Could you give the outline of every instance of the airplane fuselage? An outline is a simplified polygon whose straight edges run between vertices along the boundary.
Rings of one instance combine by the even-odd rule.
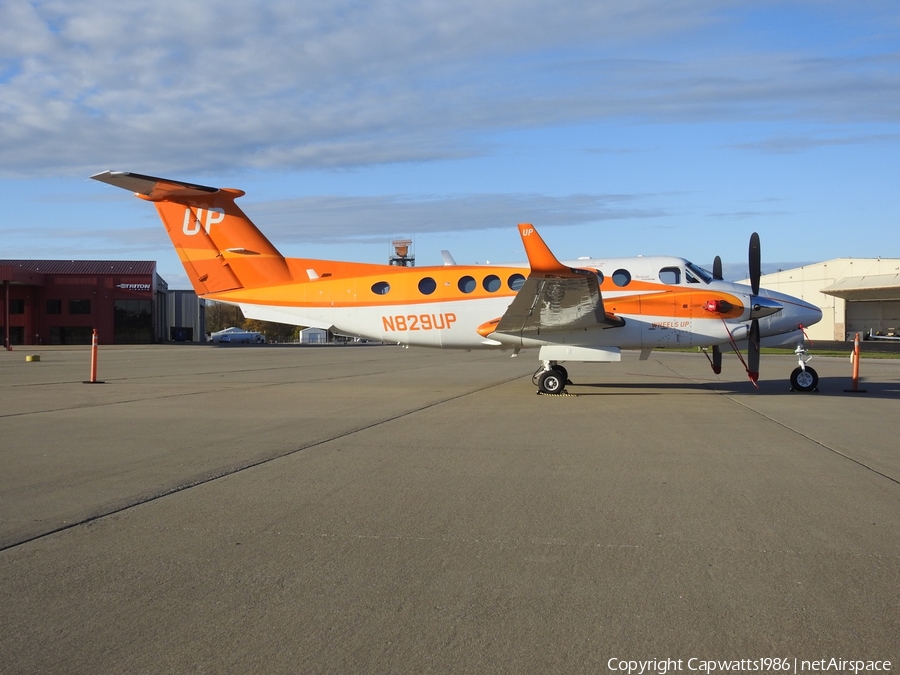
[[[550,344],[572,344],[630,349],[705,347],[746,339],[749,331],[751,287],[731,282],[712,279],[709,273],[681,257],[646,256],[642,257],[561,261],[568,266],[596,271],[607,310],[624,319],[624,326],[596,330],[511,337],[488,333],[478,328],[503,315],[530,270],[527,264],[423,267],[415,268],[352,264],[353,270],[342,270],[349,264],[326,261],[288,259],[289,267],[303,270],[301,282],[253,289],[252,300],[244,289],[208,294],[206,298],[238,305],[248,318],[330,329],[339,334],[412,346],[468,349],[535,348]],[[761,289],[760,294],[778,301],[784,309],[760,319],[761,334],[768,344],[797,342],[800,326],[812,325],[822,317],[820,309],[797,298]],[[711,300],[730,304],[728,313],[709,311]]]

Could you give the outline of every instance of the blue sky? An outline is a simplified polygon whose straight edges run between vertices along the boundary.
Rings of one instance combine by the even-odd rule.
[[[900,7],[894,0],[845,2],[647,1],[416,0],[240,1],[49,0],[0,4],[0,258],[152,259],[172,287],[187,288],[186,278],[151,205],[86,177],[109,168],[246,190],[241,206],[285,255],[385,262],[392,236],[413,236],[418,264],[440,264],[440,249],[449,249],[460,263],[523,260],[515,223],[534,222],[559,257],[672,254],[709,266],[714,255],[742,264],[750,233],[758,230],[767,262],[815,261],[845,256],[900,257]]]

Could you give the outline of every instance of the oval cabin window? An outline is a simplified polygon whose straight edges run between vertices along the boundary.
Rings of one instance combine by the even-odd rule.
[[[471,293],[475,290],[477,286],[477,282],[473,277],[469,276],[464,276],[459,280],[458,285],[459,290],[466,294]]]
[[[495,275],[490,275],[485,278],[483,282],[483,286],[485,290],[491,293],[497,292],[501,287],[502,283],[499,277]]]
[[[436,282],[433,278],[429,277],[425,277],[419,281],[418,286],[418,290],[424,295],[430,295],[435,291],[437,286]]]
[[[624,287],[628,285],[631,281],[631,274],[627,270],[623,269],[619,269],[614,272],[612,276],[613,283],[617,286]]]
[[[526,278],[521,274],[514,274],[509,277],[508,281],[508,285],[511,290],[518,291],[524,285]]]

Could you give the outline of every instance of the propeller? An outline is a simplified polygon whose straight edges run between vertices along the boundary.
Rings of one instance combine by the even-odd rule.
[[[759,319],[781,311],[784,305],[769,297],[760,297],[761,257],[760,239],[758,233],[753,233],[750,239],[748,260],[749,266],[751,291],[749,313],[750,324],[748,335],[748,350],[745,365],[749,377],[754,386],[758,386],[760,355],[760,341],[761,333]],[[717,374],[721,373],[722,359],[722,354],[719,346],[713,346],[711,362],[713,371]],[[720,256],[716,256],[713,265],[713,279],[718,280],[723,280],[722,264]]]
[[[759,235],[755,232],[751,234],[749,249],[749,267],[751,286],[752,292],[754,296],[758,295],[760,286],[759,287],[761,272],[761,252]]]
[[[712,368],[714,373],[718,375],[722,370],[722,353],[720,347],[717,345],[713,345],[712,350]],[[722,259],[717,255],[714,260],[713,265],[713,280],[723,280]]]
[[[760,304],[758,297],[760,285],[761,267],[761,252],[759,235],[755,232],[751,235],[749,247],[749,267],[752,295],[750,299],[751,305],[751,317],[755,316],[757,310],[756,306]],[[747,374],[756,387],[759,376],[760,348],[760,328],[758,318],[752,318],[750,326],[747,361]]]

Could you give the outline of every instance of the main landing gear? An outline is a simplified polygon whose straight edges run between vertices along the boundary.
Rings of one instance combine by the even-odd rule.
[[[813,358],[803,344],[799,344],[794,352],[798,357],[799,366],[793,370],[790,378],[792,391],[807,392],[813,392],[818,391],[817,386],[819,378],[817,372],[806,364]]]
[[[539,392],[545,394],[560,394],[564,392],[565,386],[569,383],[567,370],[563,366],[558,364],[554,361],[544,361],[542,365],[534,374],[532,379],[534,384],[538,387]]]

